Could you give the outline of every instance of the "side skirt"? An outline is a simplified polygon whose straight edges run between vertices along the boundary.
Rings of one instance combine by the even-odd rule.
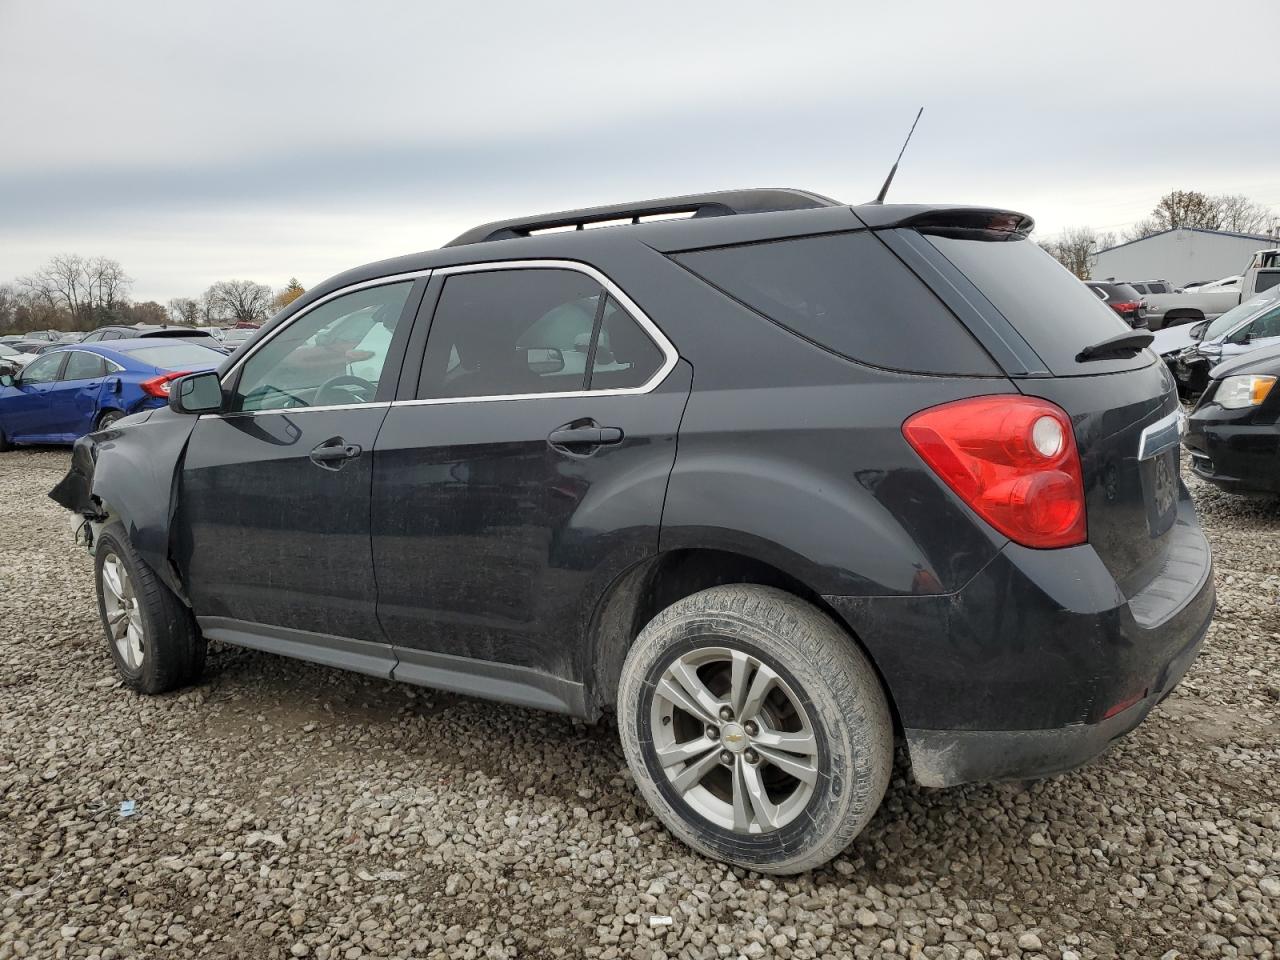
[[[205,638],[373,676],[456,693],[581,717],[587,717],[584,685],[524,667],[323,634],[220,617],[196,617]]]

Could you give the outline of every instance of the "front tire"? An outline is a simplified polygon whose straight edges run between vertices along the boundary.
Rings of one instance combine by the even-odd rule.
[[[203,670],[206,647],[190,611],[136,554],[121,529],[112,526],[99,534],[95,558],[95,576],[100,616],[110,655],[125,684],[140,693],[159,694],[197,680]]]
[[[623,665],[617,707],[622,744],[636,783],[649,805],[675,835],[698,851],[725,862],[766,873],[794,874],[818,867],[840,853],[867,824],[883,799],[892,768],[893,728],[887,700],[874,668],[848,635],[825,614],[782,590],[751,585],[715,587],[683,599],[664,610],[639,634]]]

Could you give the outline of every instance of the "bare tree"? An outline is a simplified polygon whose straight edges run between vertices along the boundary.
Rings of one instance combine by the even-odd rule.
[[[119,306],[116,311],[122,322],[133,324],[137,323],[161,325],[165,324],[168,319],[167,311],[157,301],[147,301],[136,303],[129,303]]]
[[[1098,251],[1114,244],[1116,235],[1109,233],[1101,233],[1088,226],[1069,227],[1056,236],[1041,242],[1042,247],[1079,278],[1089,279],[1091,267]]]
[[[204,294],[206,317],[235,322],[261,323],[269,315],[273,293],[270,287],[250,281],[230,280],[213,283]]]
[[[1219,229],[1242,233],[1261,233],[1273,225],[1277,216],[1267,207],[1240,194],[1235,195],[1220,195],[1212,198],[1217,205],[1219,216]]]
[[[202,311],[200,302],[192,298],[181,297],[168,300],[167,307],[169,315],[174,323],[190,325],[195,325],[200,322]]]
[[[73,253],[54,256],[43,268],[28,276],[19,278],[17,284],[33,305],[66,310],[73,323],[88,324],[113,315],[127,300],[127,293],[132,281],[117,261],[101,256],[87,259]]]
[[[1136,240],[1171,229],[1187,227],[1214,230],[1226,230],[1244,233],[1261,233],[1275,226],[1278,217],[1271,209],[1243,195],[1209,195],[1196,191],[1174,190],[1162,197],[1150,216],[1140,221],[1127,231],[1124,237],[1128,240]]]
[[[0,284],[0,331],[9,330],[15,326],[20,305],[20,297],[17,289],[12,283]]]

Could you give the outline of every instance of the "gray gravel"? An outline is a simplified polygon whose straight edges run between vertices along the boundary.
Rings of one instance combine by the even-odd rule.
[[[882,812],[846,853],[820,872],[781,881],[729,869],[692,855],[654,823],[629,781],[614,728],[405,687],[231,648],[214,648],[201,687],[161,698],[140,698],[115,685],[91,598],[90,561],[68,544],[64,516],[44,495],[69,463],[63,450],[0,454],[0,812],[0,958],[45,956],[448,957],[943,957],[1276,957],[1280,948],[1280,509],[1194,487],[1218,554],[1220,613],[1204,654],[1180,688],[1137,732],[1088,769],[1049,781],[928,791],[911,784],[901,757]],[[124,800],[137,802],[133,817],[118,815]]]

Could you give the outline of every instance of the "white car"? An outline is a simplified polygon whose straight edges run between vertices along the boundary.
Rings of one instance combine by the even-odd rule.
[[[0,367],[7,367],[13,370],[20,369],[36,358],[36,354],[27,353],[17,350],[5,343],[0,343]]]

